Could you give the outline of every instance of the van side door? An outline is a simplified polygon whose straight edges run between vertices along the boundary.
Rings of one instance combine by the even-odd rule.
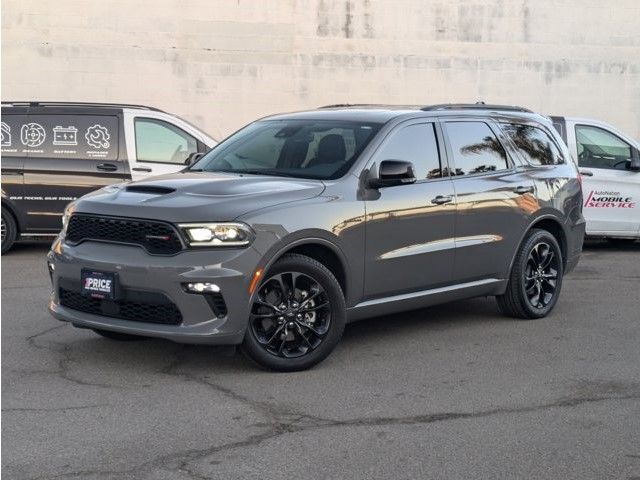
[[[20,128],[26,121],[26,108],[2,108],[1,141],[2,165],[1,163],[2,183],[2,204],[8,206],[16,216],[18,221],[18,226],[22,225],[24,217],[23,210],[23,197],[24,179],[23,174],[24,164],[26,153],[22,153],[22,146],[20,142]]]
[[[26,214],[26,230],[32,233],[55,233],[61,229],[61,217],[66,206],[70,201],[107,185],[123,181],[129,178],[126,162],[119,159],[120,121],[115,110],[113,114],[99,113],[73,113],[64,109],[57,111],[51,107],[35,108],[29,110],[28,120],[21,127],[21,145],[28,154],[24,169],[24,202]]]
[[[587,224],[587,235],[630,237],[638,236],[640,229],[640,172],[630,169],[632,157],[640,155],[638,148],[608,129],[599,126],[579,123],[574,125],[575,145],[579,169],[583,177],[584,202],[583,211]]]

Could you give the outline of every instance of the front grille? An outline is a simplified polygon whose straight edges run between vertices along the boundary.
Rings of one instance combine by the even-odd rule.
[[[132,244],[141,246],[151,254],[170,255],[177,253],[182,249],[182,244],[176,230],[170,225],[163,222],[144,220],[97,216],[80,214],[74,214],[70,218],[66,234],[66,240],[72,243],[79,243],[85,240],[96,240],[108,242]]]
[[[82,295],[78,292],[61,287],[59,291],[60,304],[65,307],[82,312],[126,320],[149,323],[176,325],[182,323],[182,316],[177,306],[161,293],[126,290],[125,295],[133,298],[127,298],[115,301],[98,299]]]

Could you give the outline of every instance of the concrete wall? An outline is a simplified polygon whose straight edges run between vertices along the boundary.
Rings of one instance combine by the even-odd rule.
[[[332,103],[355,103],[364,102],[424,104],[446,102],[484,101],[528,106],[540,112],[599,117],[640,138],[640,0],[291,0],[2,0],[2,99],[36,99],[143,103],[183,115],[219,139],[257,117],[275,112],[297,110]]]

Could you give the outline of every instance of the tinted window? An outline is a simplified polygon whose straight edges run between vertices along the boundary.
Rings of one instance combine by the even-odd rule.
[[[380,126],[376,124],[319,120],[268,120],[253,123],[222,142],[203,157],[192,169],[197,170],[218,171],[325,179],[338,178],[345,174],[363,149],[376,134]]]
[[[176,164],[184,164],[189,155],[198,151],[197,143],[196,139],[182,130],[175,126],[163,121],[152,119],[136,118],[135,123],[136,155],[138,161],[143,161]]]
[[[533,126],[516,124],[504,124],[502,127],[505,132],[511,139],[529,163],[535,165],[551,165],[564,163],[564,160],[559,150],[548,134],[541,129]]]
[[[603,129],[591,126],[576,125],[576,133],[578,162],[581,167],[585,167],[609,169],[625,169],[632,156],[631,152],[632,150],[630,145],[622,140],[617,136]]]
[[[41,115],[33,114],[26,116],[14,116],[10,115],[3,117],[2,130],[2,151],[14,155],[27,155],[38,158],[72,158],[85,159],[89,158],[111,160],[116,160],[118,156],[118,118],[114,116],[60,115]]]
[[[391,134],[391,137],[386,140],[380,149],[376,153],[376,157],[377,161],[389,160],[400,160],[412,162],[414,166],[416,178],[419,180],[423,179],[440,178],[442,174],[439,156],[439,151],[433,124],[429,123],[406,126]]]
[[[506,153],[496,136],[486,123],[478,122],[448,122],[445,126],[452,149],[455,166],[455,175],[465,175],[497,171],[508,168]]]

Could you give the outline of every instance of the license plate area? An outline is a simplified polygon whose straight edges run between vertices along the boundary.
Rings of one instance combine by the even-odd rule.
[[[88,269],[82,269],[81,274],[81,294],[93,298],[109,300],[114,300],[118,298],[118,282],[117,274],[113,272],[105,272]]]

